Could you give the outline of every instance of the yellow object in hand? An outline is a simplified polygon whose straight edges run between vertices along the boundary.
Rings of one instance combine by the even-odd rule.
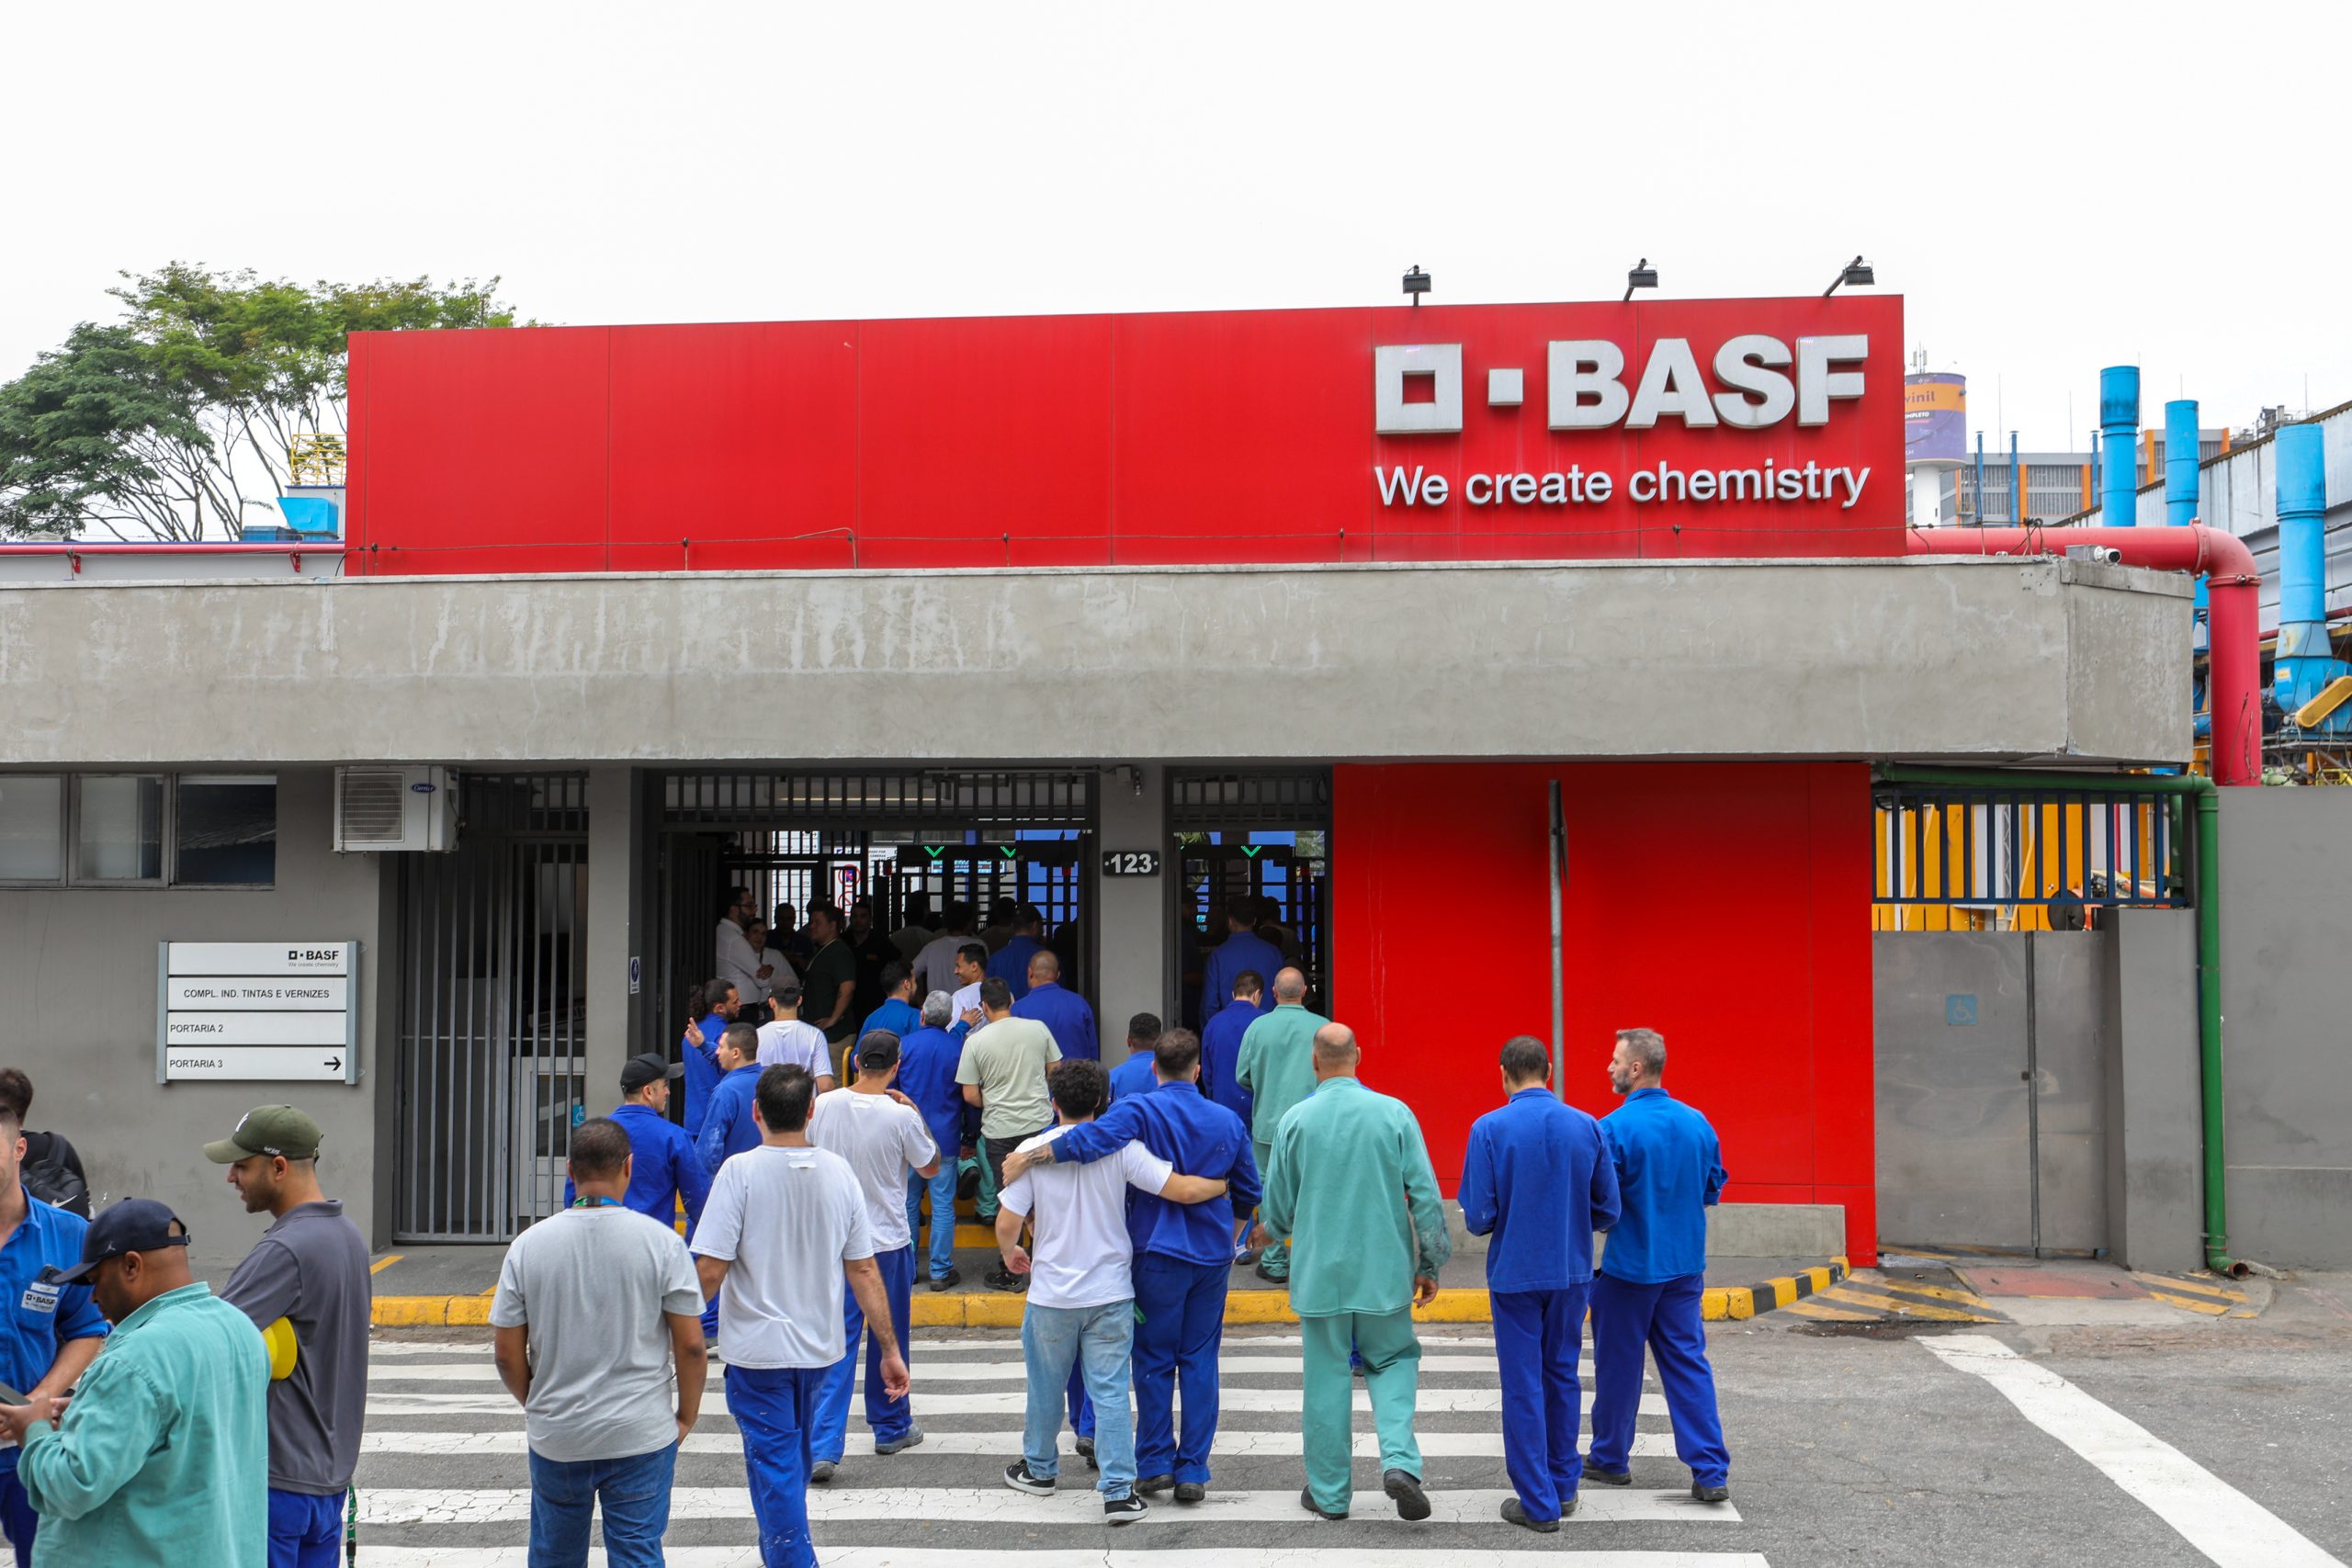
[[[266,1347],[268,1352],[271,1381],[280,1381],[289,1376],[297,1362],[298,1344],[294,1329],[289,1320],[282,1316],[273,1322],[263,1331]]]

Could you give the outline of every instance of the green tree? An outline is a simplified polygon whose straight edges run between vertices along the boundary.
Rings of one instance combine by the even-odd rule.
[[[290,477],[288,453],[299,437],[345,434],[346,334],[357,331],[514,325],[514,311],[495,299],[498,278],[436,286],[429,279],[304,285],[175,264],[152,274],[130,275],[110,293],[126,306],[122,321],[82,324],[17,379],[0,386],[0,534],[198,539],[236,538],[248,522],[270,522]]]

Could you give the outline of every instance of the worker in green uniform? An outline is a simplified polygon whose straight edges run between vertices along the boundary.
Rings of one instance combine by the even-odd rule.
[[[1269,1168],[1276,1132],[1288,1112],[1316,1091],[1317,1075],[1313,1062],[1313,1045],[1317,1032],[1330,1021],[1305,1008],[1306,984],[1303,973],[1294,966],[1278,970],[1273,982],[1274,1008],[1250,1024],[1239,1045],[1235,1076],[1238,1082],[1255,1097],[1250,1130],[1255,1164],[1261,1177]],[[1281,1284],[1290,1278],[1292,1250],[1286,1246],[1266,1247],[1256,1267],[1259,1277]]]
[[[1351,1342],[1360,1351],[1380,1447],[1384,1490],[1404,1520],[1426,1519],[1431,1509],[1420,1482],[1421,1458],[1413,1429],[1419,1350],[1409,1312],[1432,1301],[1452,1244],[1433,1171],[1416,1116],[1402,1101],[1367,1089],[1355,1076],[1361,1055],[1351,1029],[1331,1022],[1315,1032],[1310,1051],[1315,1090],[1284,1116],[1275,1132],[1261,1211],[1264,1237],[1296,1244],[1290,1274],[1290,1304],[1302,1322],[1304,1450],[1307,1483],[1301,1506],[1328,1519],[1346,1517],[1351,1500]]]

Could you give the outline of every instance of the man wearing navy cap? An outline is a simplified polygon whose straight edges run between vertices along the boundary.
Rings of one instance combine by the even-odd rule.
[[[106,1354],[94,1359],[61,1416],[54,1403],[0,1407],[0,1429],[21,1445],[17,1476],[40,1519],[41,1560],[61,1564],[188,1563],[211,1568],[267,1568],[268,1534],[255,1526],[267,1515],[269,1356],[261,1333],[243,1314],[193,1280],[187,1256],[187,1232],[165,1204],[131,1198],[98,1214],[84,1236],[80,1264],[56,1277],[58,1285],[86,1285],[115,1329]]]
[[[60,1284],[54,1276],[79,1262],[88,1221],[33,1198],[19,1176],[24,1148],[20,1116],[12,1106],[0,1105],[0,1380],[28,1393],[38,1410],[72,1386],[97,1352],[108,1329],[86,1285]],[[17,1568],[28,1568],[39,1520],[17,1477],[17,1450],[0,1450],[0,1529],[13,1547]]]
[[[662,1054],[648,1052],[629,1058],[622,1066],[618,1081],[622,1102],[608,1118],[624,1130],[631,1149],[630,1175],[622,1206],[670,1227],[683,1204],[690,1229],[698,1223],[709,1189],[709,1172],[692,1137],[667,1116],[671,1083],[684,1075],[684,1063],[668,1061]],[[568,1176],[563,1204],[570,1210],[577,1193]]]

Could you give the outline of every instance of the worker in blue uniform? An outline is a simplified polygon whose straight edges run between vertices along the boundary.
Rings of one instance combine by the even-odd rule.
[[[1193,1032],[1177,1028],[1161,1033],[1152,1052],[1157,1088],[1121,1099],[1094,1121],[1071,1127],[1060,1137],[1007,1163],[1008,1180],[1020,1169],[1060,1160],[1085,1163],[1114,1154],[1132,1138],[1183,1173],[1228,1182],[1227,1194],[1199,1204],[1182,1204],[1142,1193],[1131,1194],[1127,1219],[1134,1249],[1132,1273],[1137,1317],[1131,1361],[1137,1412],[1136,1437],[1136,1491],[1146,1495],[1172,1489],[1177,1503],[1197,1503],[1205,1497],[1219,1403],[1217,1363],[1228,1282],[1234,1208],[1254,1206],[1261,1193],[1247,1126],[1237,1115],[1207,1100],[1197,1089],[1201,1043]],[[1176,1431],[1172,1405],[1180,1382],[1183,1415],[1181,1439]]]
[[[1095,1015],[1085,998],[1061,986],[1060,958],[1050,950],[1039,948],[1028,958],[1026,994],[1016,991],[1012,1011],[1015,1017],[1033,1019],[1045,1024],[1065,1059],[1099,1060],[1101,1054]]]
[[[667,1117],[670,1083],[684,1075],[684,1063],[669,1063],[659,1053],[645,1053],[624,1063],[619,1078],[621,1102],[610,1118],[624,1130],[631,1148],[630,1176],[622,1205],[666,1226],[673,1225],[682,1204],[686,1215],[690,1237],[709,1192],[710,1175],[694,1141]],[[563,1201],[568,1210],[576,1197],[571,1181],[567,1177]]]
[[[887,998],[865,1017],[859,1036],[881,1029],[899,1037],[901,1042],[922,1026],[910,964],[897,960],[882,965],[879,979]]]
[[[1225,909],[1227,934],[1222,943],[1206,955],[1200,1000],[1200,1015],[1204,1031],[1217,1013],[1230,1004],[1237,978],[1246,969],[1262,976],[1273,975],[1286,965],[1280,949],[1256,933],[1261,904],[1256,895],[1238,894],[1227,900]]]
[[[1114,1104],[1125,1096],[1148,1092],[1157,1085],[1153,1053],[1163,1032],[1162,1022],[1155,1013],[1140,1012],[1131,1018],[1126,1038],[1128,1056],[1109,1073],[1109,1097]]]
[[[1551,1534],[1577,1506],[1582,1395],[1577,1371],[1592,1273],[1592,1234],[1611,1228],[1621,1207],[1616,1172],[1595,1118],[1561,1101],[1550,1086],[1550,1055],[1542,1043],[1522,1034],[1503,1045],[1500,1063],[1505,1105],[1478,1118],[1472,1126],[1458,1197],[1466,1230],[1490,1237],[1486,1264],[1500,1380],[1504,1457],[1514,1495],[1500,1505],[1504,1520]]]
[[[713,1089],[696,1149],[709,1179],[714,1181],[726,1158],[760,1145],[763,1135],[754,1117],[757,1083],[763,1070],[757,1064],[758,1032],[751,1023],[730,1023],[718,1038],[717,1052],[721,1077]],[[718,1332],[718,1299],[715,1293],[707,1300],[702,1322],[707,1338],[715,1338]]]
[[[1708,1207],[1716,1204],[1725,1179],[1717,1135],[1702,1114],[1673,1099],[1662,1086],[1667,1045],[1656,1030],[1620,1030],[1609,1068],[1611,1088],[1626,1100],[1600,1122],[1619,1182],[1622,1213],[1609,1235],[1590,1299],[1595,1369],[1592,1437],[1582,1474],[1585,1480],[1627,1486],[1645,1347],[1656,1364],[1679,1459],[1692,1472],[1692,1497],[1706,1503],[1728,1499],[1728,1463],[1702,1318]]]
[[[685,1069],[684,1126],[689,1138],[699,1138],[710,1098],[720,1076],[716,1053],[720,1036],[736,1017],[741,1001],[735,985],[722,978],[715,978],[695,991],[689,998],[690,1016],[698,1007],[709,1010],[697,1021],[690,1021],[681,1044]]]
[[[1020,905],[1013,918],[1012,933],[988,962],[986,976],[1005,980],[1016,1002],[1025,997],[1033,982],[1031,975],[1031,963],[1037,954],[1050,951],[1043,942],[1044,917],[1035,905]]]
[[[960,1043],[945,1028],[952,1020],[952,1000],[947,991],[934,990],[925,998],[921,1015],[922,1026],[902,1038],[897,1089],[914,1103],[943,1156],[939,1170],[929,1179],[910,1174],[908,1204],[910,1240],[921,1235],[920,1211],[927,1193],[932,1215],[927,1271],[933,1292],[946,1291],[962,1280],[954,1260],[958,1151],[964,1142],[963,1121],[967,1107],[954,1076],[960,1058]]]
[[[1234,977],[1230,1000],[1204,1023],[1202,1032],[1201,1091],[1214,1102],[1236,1112],[1246,1126],[1253,1125],[1254,1094],[1238,1081],[1238,1073],[1241,1043],[1250,1024],[1265,1011],[1265,977],[1259,971],[1245,969]],[[1258,1261],[1259,1253],[1246,1245],[1247,1230],[1254,1215],[1238,1207],[1233,1245],[1235,1266],[1247,1267]]]

